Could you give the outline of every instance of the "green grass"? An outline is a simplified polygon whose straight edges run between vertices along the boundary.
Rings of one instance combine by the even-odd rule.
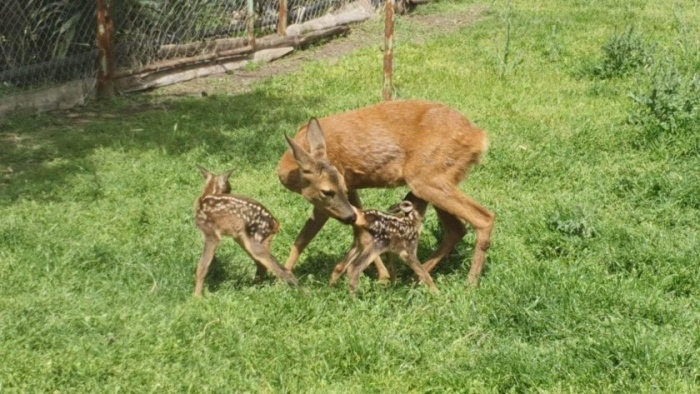
[[[491,150],[461,188],[499,215],[481,288],[466,287],[474,240],[472,232],[435,274],[440,296],[412,284],[408,268],[401,267],[402,281],[386,289],[375,282],[372,271],[362,280],[359,298],[351,298],[345,282],[336,290],[326,286],[333,266],[350,246],[351,229],[332,221],[303,255],[295,271],[302,284],[296,291],[271,280],[252,286],[255,266],[231,240],[222,243],[204,300],[193,299],[194,269],[203,245],[192,219],[193,203],[204,185],[195,163],[219,172],[234,167],[233,191],[261,200],[283,225],[272,252],[283,261],[311,206],[279,185],[274,169],[285,148],[283,132],[292,133],[303,121],[380,101],[382,55],[373,45],[331,65],[313,62],[298,73],[272,79],[244,94],[172,99],[144,94],[93,105],[77,119],[58,114],[13,118],[0,125],[0,392],[572,392],[700,392],[700,157],[682,146],[685,138],[697,142],[697,128],[674,134],[678,140],[649,139],[649,131],[628,120],[636,105],[628,96],[652,80],[652,70],[640,68],[610,79],[600,79],[585,71],[602,60],[605,43],[630,26],[658,49],[657,54],[690,77],[700,63],[700,5],[696,2],[522,0],[513,3],[508,16],[506,1],[494,2],[486,18],[450,34],[411,35],[422,28],[409,18],[398,21],[396,87],[399,98],[431,99],[453,105],[490,133]],[[433,211],[429,211],[419,253],[423,260],[435,249],[442,234]],[[407,190],[365,190],[366,206],[383,208],[397,201]],[[441,1],[418,9],[421,14],[461,15],[473,2]],[[506,19],[510,19],[509,63],[504,66]]]

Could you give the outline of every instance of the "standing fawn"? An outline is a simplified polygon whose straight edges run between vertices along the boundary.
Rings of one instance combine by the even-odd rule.
[[[432,278],[420,263],[417,257],[417,249],[423,223],[423,213],[426,207],[424,201],[422,207],[416,206],[406,199],[396,206],[399,214],[388,215],[376,210],[358,210],[356,222],[352,225],[356,228],[354,243],[352,248],[341,262],[336,265],[331,278],[331,285],[335,285],[346,271],[350,279],[350,287],[352,294],[357,291],[360,275],[373,260],[383,253],[390,252],[397,255],[407,263],[421,281],[428,285],[432,290],[437,291]]]
[[[206,181],[203,193],[197,200],[195,204],[195,216],[196,224],[203,234],[204,238],[204,249],[196,271],[196,277],[195,296],[201,296],[203,292],[204,282],[217,248],[223,236],[231,236],[253,259],[257,266],[256,280],[263,280],[268,269],[292,286],[296,286],[298,282],[296,277],[290,271],[285,269],[270,253],[270,243],[279,230],[279,223],[263,205],[252,199],[241,196],[230,194],[231,188],[229,181],[232,170],[220,175],[214,174],[202,167],[198,166]]]
[[[357,190],[365,188],[391,188],[407,184],[412,195],[433,205],[445,231],[440,246],[422,267],[429,273],[446,256],[451,252],[466,233],[465,221],[476,229],[476,246],[469,274],[469,283],[478,286],[495,222],[495,214],[464,194],[457,185],[467,176],[470,168],[481,160],[489,147],[486,132],[476,127],[458,111],[442,104],[424,101],[409,100],[385,102],[353,111],[311,120],[300,128],[294,140],[285,136],[290,147],[281,158],[278,169],[278,175],[282,184],[291,191],[298,193],[314,205],[313,212],[294,242],[285,265],[287,269],[293,269],[301,253],[331,217],[346,223],[354,223],[357,215],[352,205],[362,208]],[[380,280],[388,280],[389,274],[380,259],[376,257],[375,262]]]

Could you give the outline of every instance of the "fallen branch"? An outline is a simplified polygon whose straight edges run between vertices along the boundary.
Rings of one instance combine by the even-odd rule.
[[[272,47],[265,46],[264,42],[274,38],[287,38],[303,34],[364,21],[372,17],[374,13],[371,3],[367,0],[359,0],[342,7],[338,10],[325,16],[302,23],[287,26],[287,36],[283,37],[273,34],[256,39],[256,49]],[[210,41],[206,41],[183,44],[170,44],[161,46],[156,56],[161,59],[179,57],[190,57],[198,54],[229,50],[249,46],[249,39],[245,37],[237,37],[235,38],[221,38]],[[277,45],[286,45],[286,43],[274,44]]]
[[[121,78],[139,74],[145,74],[190,66],[198,64],[205,64],[213,61],[222,62],[228,62],[232,60],[239,60],[252,54],[257,50],[286,47],[299,48],[321,39],[344,34],[350,30],[349,26],[336,26],[320,30],[301,36],[292,36],[282,37],[274,35],[266,36],[256,40],[256,48],[254,49],[248,46],[224,50],[216,50],[210,53],[186,58],[176,59],[153,63],[138,69],[127,70],[117,73],[117,78]],[[247,44],[247,39],[238,42]]]
[[[177,69],[159,70],[158,72],[128,76],[117,80],[116,85],[120,92],[125,93],[147,90],[170,85],[194,79],[227,72],[242,68],[251,62],[263,63],[272,61],[282,57],[294,50],[293,46],[292,47],[274,48],[261,50],[245,57],[232,60],[222,61],[218,59],[217,63],[204,66],[199,65],[184,70],[181,68]]]

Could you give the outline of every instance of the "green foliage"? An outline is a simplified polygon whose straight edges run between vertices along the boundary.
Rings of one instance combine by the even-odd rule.
[[[700,133],[700,74],[684,75],[673,66],[666,63],[656,69],[650,81],[637,92],[630,95],[633,100],[637,105],[631,114],[631,121],[645,128],[652,137],[656,134],[666,133],[688,137],[696,144],[700,141],[692,136]]]
[[[652,50],[650,45],[646,41],[643,36],[635,31],[633,26],[629,26],[626,31],[620,34],[615,33],[603,47],[603,57],[599,64],[594,67],[592,71],[593,75],[599,78],[606,79],[625,76],[637,69],[650,65],[652,62]]]
[[[596,57],[621,20],[632,17],[672,60],[682,78],[693,75],[695,37],[700,37],[700,10],[694,1],[652,2],[522,0],[518,2],[509,43],[520,55],[517,72],[501,78],[502,48],[504,2],[498,2],[476,22],[447,33],[441,28],[474,16],[471,2],[442,0],[416,9],[430,24],[416,17],[399,19],[396,76],[399,98],[433,99],[454,106],[489,133],[490,149],[483,164],[473,170],[461,189],[498,215],[482,285],[476,290],[466,286],[475,238],[472,230],[434,273],[439,296],[412,282],[410,270],[401,266],[400,279],[388,288],[377,283],[372,269],[362,278],[360,295],[351,298],[345,281],[333,290],[326,285],[333,267],[351,245],[351,230],[331,220],[301,257],[295,271],[302,285],[296,290],[270,280],[254,286],[255,265],[232,240],[223,241],[203,299],[193,299],[194,271],[203,243],[193,223],[193,203],[204,185],[195,163],[217,171],[234,168],[233,191],[260,200],[279,218],[283,229],[272,244],[272,254],[283,261],[312,208],[302,197],[284,190],[276,176],[277,160],[286,149],[283,134],[293,134],[303,121],[378,102],[381,96],[381,54],[374,44],[334,63],[312,62],[295,74],[272,78],[243,93],[231,77],[196,81],[190,92],[208,91],[209,95],[173,95],[169,89],[97,103],[80,110],[9,119],[0,123],[0,390],[10,392],[276,392],[329,393],[404,392],[692,393],[700,391],[700,313],[697,308],[700,292],[700,156],[675,154],[694,135],[684,128],[656,133],[658,141],[633,150],[645,125],[627,123],[629,110],[643,107],[626,97],[628,91],[645,92],[646,67],[611,79],[573,77],[582,62]],[[429,208],[418,254],[423,262],[435,251],[443,235],[434,210]],[[401,199],[407,188],[361,191],[366,207],[384,208]],[[377,19],[366,28],[381,42],[383,22]],[[678,8],[684,8],[683,29],[676,29]],[[556,57],[550,51],[556,38]]]
[[[576,210],[563,212],[558,210],[546,221],[549,229],[566,235],[584,238],[591,238],[596,235],[596,231],[590,223],[590,219],[586,213],[579,207]]]

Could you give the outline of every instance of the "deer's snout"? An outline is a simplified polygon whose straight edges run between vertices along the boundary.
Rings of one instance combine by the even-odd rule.
[[[352,215],[345,218],[339,220],[345,224],[352,225],[353,223],[354,225],[357,220],[357,214],[353,212]]]

